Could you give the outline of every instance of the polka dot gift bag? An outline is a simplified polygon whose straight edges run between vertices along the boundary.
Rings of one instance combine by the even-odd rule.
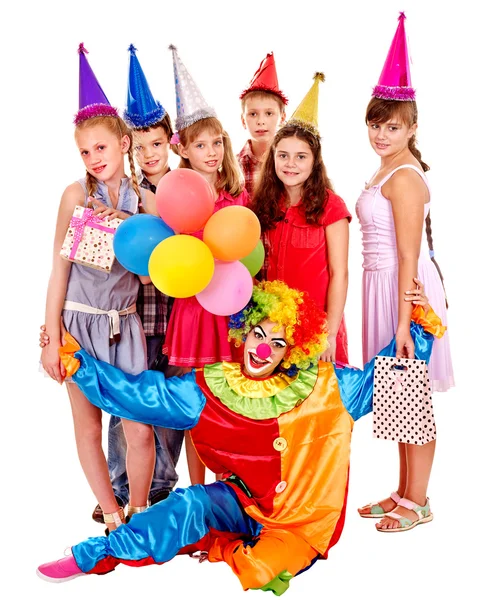
[[[437,438],[427,366],[424,360],[377,356],[375,360],[373,400],[373,437],[409,444],[423,445]]]
[[[92,209],[76,206],[60,253],[62,257],[68,260],[103,271],[110,272],[115,258],[113,247],[114,234],[117,228],[123,221],[119,218],[103,219],[96,215]]]

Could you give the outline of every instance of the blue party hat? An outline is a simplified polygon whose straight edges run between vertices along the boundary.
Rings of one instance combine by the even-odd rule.
[[[79,59],[79,110],[75,116],[74,123],[77,125],[87,119],[98,116],[119,116],[116,108],[112,107],[109,102],[85,56],[88,52],[82,43],[78,47]]]
[[[184,129],[196,122],[203,119],[217,116],[214,109],[209,106],[203,97],[193,79],[180,59],[176,47],[170,44],[169,48],[172,52],[173,56],[174,76],[175,81],[176,99],[177,117],[175,125],[177,131]]]
[[[124,118],[130,126],[136,129],[141,129],[149,127],[162,120],[167,113],[161,104],[155,100],[151,92],[147,81],[136,54],[137,50],[132,43],[129,48],[130,56],[127,98],[127,107],[124,113]]]

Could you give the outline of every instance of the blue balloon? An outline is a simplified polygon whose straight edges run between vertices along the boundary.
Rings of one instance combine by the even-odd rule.
[[[114,236],[113,246],[115,257],[125,269],[138,275],[149,275],[148,268],[148,264],[150,256],[155,247],[162,241],[176,233],[159,217],[147,214],[137,214],[125,220],[117,229]]]

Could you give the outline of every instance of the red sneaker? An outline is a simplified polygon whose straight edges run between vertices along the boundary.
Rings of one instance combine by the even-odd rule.
[[[79,568],[76,563],[74,556],[70,555],[59,560],[53,561],[39,566],[36,572],[39,577],[49,582],[56,583],[61,583],[75,578],[82,575],[86,575]]]

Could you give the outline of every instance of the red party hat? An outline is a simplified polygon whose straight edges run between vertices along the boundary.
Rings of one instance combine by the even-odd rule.
[[[242,100],[247,93],[258,91],[272,93],[280,98],[286,106],[288,103],[288,99],[279,88],[279,87],[275,63],[273,53],[271,52],[264,58],[252,79],[248,87],[244,90],[240,96]]]

